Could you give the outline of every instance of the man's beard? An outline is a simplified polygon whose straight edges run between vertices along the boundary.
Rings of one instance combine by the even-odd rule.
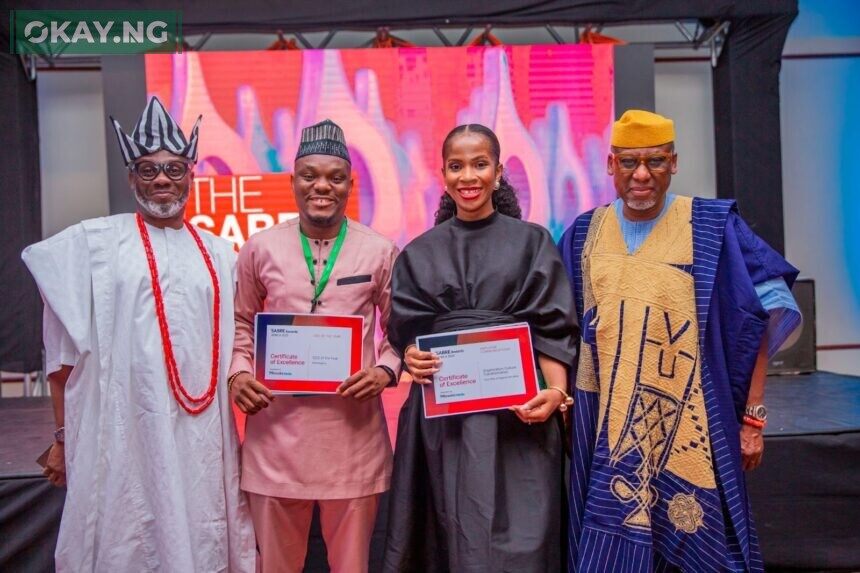
[[[637,211],[646,211],[654,207],[657,203],[657,198],[650,198],[648,199],[628,199],[625,204],[631,209]]]
[[[337,212],[328,217],[322,216],[313,216],[307,215],[307,220],[312,224],[317,227],[330,227],[334,225],[338,220],[341,216],[341,214]]]
[[[174,217],[182,211],[188,200],[190,193],[190,185],[189,183],[178,199],[167,203],[161,203],[146,198],[141,192],[139,187],[135,184],[135,197],[140,207],[145,213],[154,218],[161,219],[169,219]]]

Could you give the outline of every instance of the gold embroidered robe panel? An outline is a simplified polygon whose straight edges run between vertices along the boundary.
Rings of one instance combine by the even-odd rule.
[[[628,252],[615,209],[610,207],[603,211],[587,241],[583,260],[585,309],[596,306],[591,326],[596,332],[599,373],[593,373],[588,344],[577,380],[578,388],[600,392],[598,426],[607,432],[611,466],[624,459],[638,459],[633,484],[620,474],[613,477],[610,487],[614,496],[624,502],[635,501],[634,508],[625,521],[626,525],[636,528],[650,528],[650,507],[659,501],[649,481],[665,470],[697,487],[711,489],[716,487],[713,462],[701,381],[699,340],[693,276],[682,269],[693,264],[691,212],[692,200],[678,196],[636,252]]]

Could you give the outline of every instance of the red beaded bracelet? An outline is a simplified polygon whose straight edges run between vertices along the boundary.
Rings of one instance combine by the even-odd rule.
[[[760,429],[763,429],[767,423],[765,421],[759,420],[750,416],[743,416],[743,423],[750,426]]]

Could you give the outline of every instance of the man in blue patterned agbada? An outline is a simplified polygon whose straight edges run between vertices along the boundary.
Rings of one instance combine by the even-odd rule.
[[[763,567],[742,474],[761,463],[765,417],[764,388],[767,360],[799,325],[800,316],[789,289],[798,272],[751,230],[739,215],[734,201],[682,197],[667,192],[678,166],[673,121],[653,113],[630,109],[614,124],[606,167],[619,195],[613,203],[581,215],[561,238],[560,249],[574,288],[582,338],[575,378],[575,405],[572,417],[573,450],[569,571],[575,572],[726,571],[762,571]]]

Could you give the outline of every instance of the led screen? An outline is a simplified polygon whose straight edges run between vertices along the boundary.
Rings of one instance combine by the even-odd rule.
[[[148,55],[145,61],[147,93],[159,96],[187,133],[202,113],[197,176],[188,211],[193,222],[241,245],[249,235],[296,214],[289,176],[302,127],[329,118],[344,127],[356,179],[348,213],[402,245],[431,226],[442,189],[440,148],[446,134],[458,124],[476,122],[491,127],[499,136],[506,175],[517,190],[525,217],[547,227],[557,238],[577,214],[609,200],[614,195],[604,169],[608,132],[613,116],[613,63],[611,47],[578,45],[186,53],[179,55]]]

